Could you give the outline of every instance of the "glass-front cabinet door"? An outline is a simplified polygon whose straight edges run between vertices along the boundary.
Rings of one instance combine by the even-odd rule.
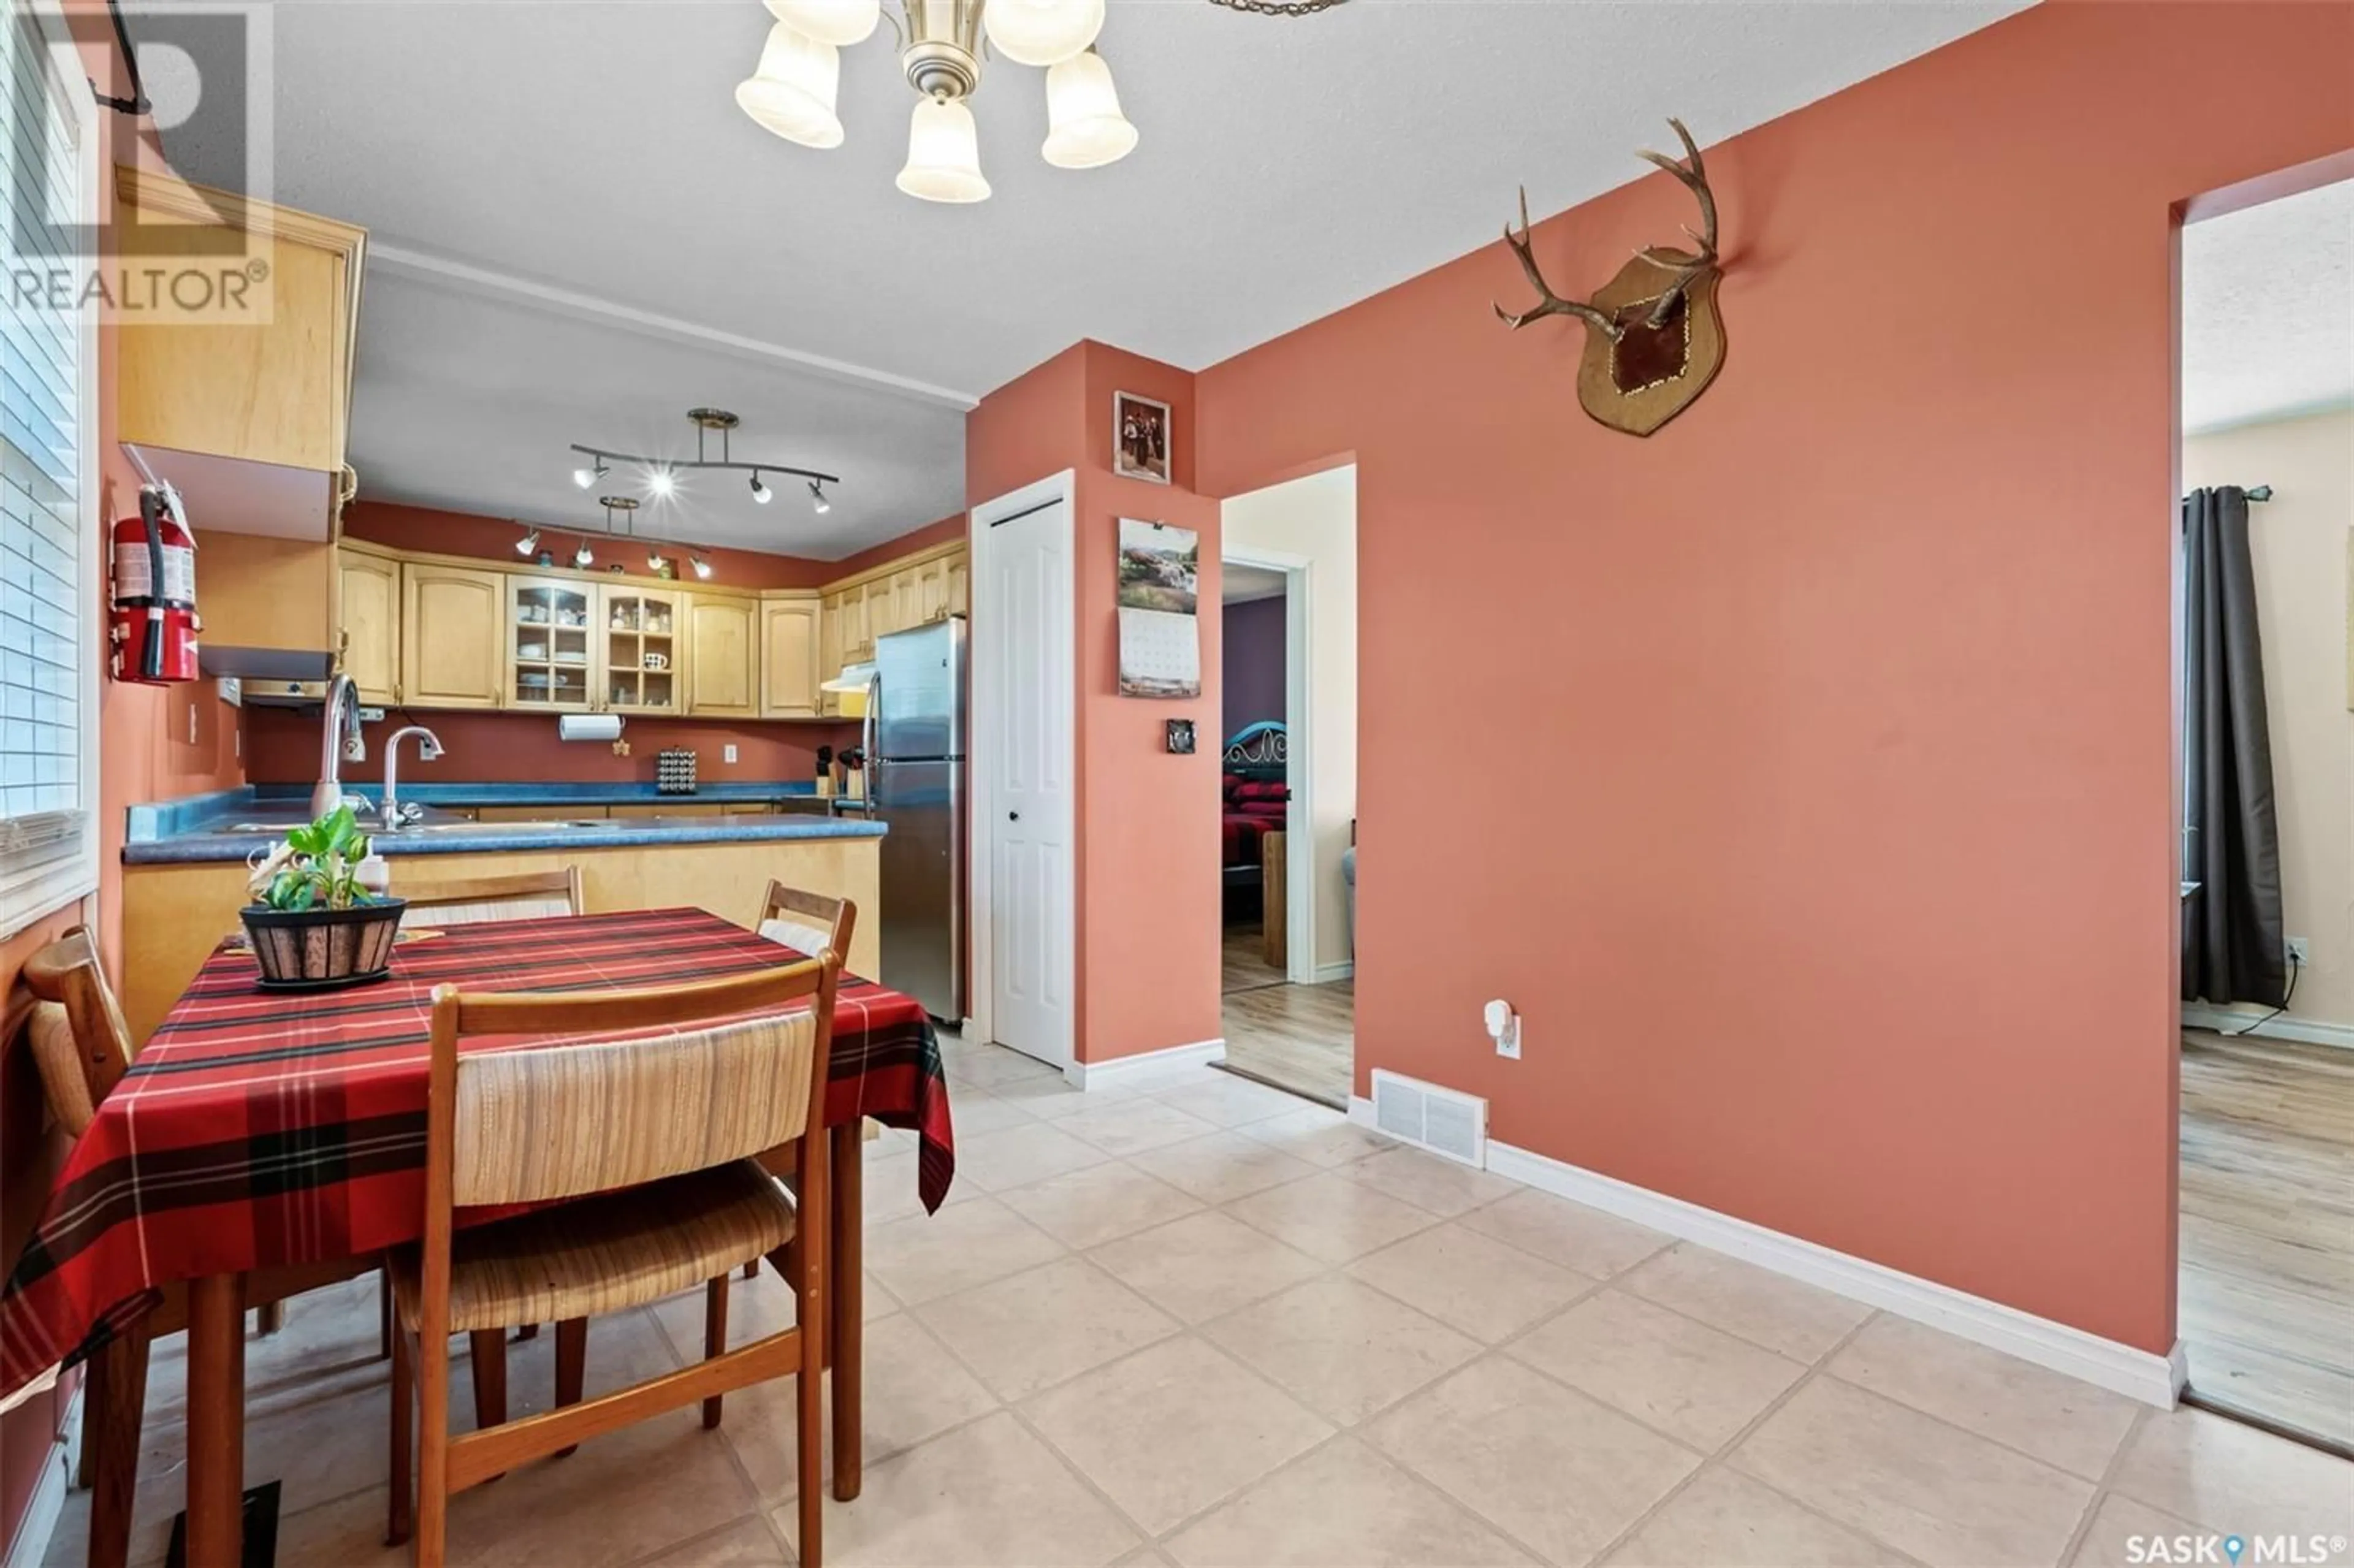
[[[598,647],[595,639],[596,591],[594,586],[570,581],[510,576],[507,579],[509,614],[505,640],[505,686],[510,707],[585,712],[595,705]]]
[[[618,585],[599,585],[597,591],[599,634],[602,640],[602,673],[597,705],[602,709],[630,713],[676,714],[682,710],[685,688],[681,663],[687,634],[686,594]]]

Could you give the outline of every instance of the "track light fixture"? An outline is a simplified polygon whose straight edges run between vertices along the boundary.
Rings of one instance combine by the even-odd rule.
[[[697,579],[708,580],[713,575],[714,569],[710,562],[698,553],[691,556],[691,567]]]
[[[808,487],[812,499],[813,511],[822,516],[831,511],[831,502],[824,493],[820,481],[812,479]]]
[[[589,568],[594,563],[594,553],[584,535],[578,539],[572,559],[576,568],[585,570]]]
[[[575,444],[570,449],[592,460],[594,466],[574,470],[574,481],[583,488],[591,488],[610,471],[609,463],[637,464],[644,468],[646,494],[655,500],[670,499],[677,493],[681,476],[691,471],[716,470],[748,472],[755,503],[767,503],[774,493],[763,476],[767,473],[788,474],[823,483],[841,483],[840,477],[785,463],[737,461],[729,451],[729,434],[741,421],[732,411],[710,408],[688,409],[686,416],[697,429],[695,459],[690,460],[636,455]],[[715,461],[707,456],[707,438],[715,430],[722,437],[722,456]]]
[[[538,550],[540,542],[540,531],[535,527],[530,527],[515,544],[515,551],[519,556],[529,558]]]

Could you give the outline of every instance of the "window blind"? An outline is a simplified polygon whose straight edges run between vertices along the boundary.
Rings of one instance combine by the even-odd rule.
[[[12,932],[90,888],[95,880],[93,779],[85,775],[85,726],[96,724],[85,693],[92,584],[85,582],[82,369],[89,322],[83,312],[11,308],[0,319],[0,936]],[[53,239],[83,213],[82,164],[68,88],[54,69],[47,30],[31,7],[14,7],[0,29],[0,79],[7,109],[0,140],[0,186],[7,206],[0,242],[8,269],[80,268]]]

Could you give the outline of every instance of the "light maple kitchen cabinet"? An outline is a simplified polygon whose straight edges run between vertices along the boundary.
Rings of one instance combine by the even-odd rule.
[[[841,672],[844,663],[842,641],[842,595],[837,592],[822,595],[819,603],[818,630],[819,640],[817,671],[820,683],[832,679]],[[838,716],[841,710],[840,694],[820,691],[817,708],[821,716]]]
[[[815,717],[822,712],[820,683],[832,673],[822,670],[822,606],[815,594],[779,594],[763,599],[760,604],[760,715],[766,717]]]
[[[341,628],[338,637],[340,670],[353,678],[363,705],[386,705],[400,702],[402,594],[400,564],[398,557],[345,544],[336,548]]]
[[[157,307],[122,313],[114,377],[115,434],[179,488],[198,527],[325,543],[332,537],[346,459],[347,424],[365,229],[185,182],[164,172],[118,166],[116,220],[139,235],[134,277],[194,273],[221,279],[201,317],[175,313],[172,302],[189,296],[177,290]],[[240,231],[233,256],[219,253],[223,229]]]
[[[843,666],[871,659],[873,653],[872,638],[869,624],[866,584],[860,584],[841,591],[836,614],[841,627],[840,655]]]
[[[873,659],[875,648],[881,639],[905,628],[901,614],[903,609],[912,609],[912,604],[903,606],[899,588],[900,577],[896,574],[869,580],[864,588],[866,658]]]
[[[599,647],[596,632],[599,585],[567,578],[504,575],[504,618],[501,633],[501,683],[507,706],[563,712],[588,712],[596,704]]]
[[[681,662],[688,641],[684,630],[689,600],[684,592],[601,584],[598,586],[597,624],[603,651],[595,704],[599,711],[673,715],[683,712],[686,676]]]
[[[949,614],[948,558],[942,557],[928,561],[910,569],[909,575],[914,582],[915,619],[911,624],[923,625],[943,619]]]
[[[970,615],[970,560],[967,552],[960,550],[948,559],[945,573],[948,612],[954,615]]]
[[[408,705],[437,708],[490,708],[501,706],[505,690],[505,636],[509,617],[506,577],[500,572],[411,561],[401,566],[401,700]]]
[[[694,716],[753,717],[762,711],[761,650],[763,606],[751,599],[697,593],[692,596],[686,610],[686,711]]]

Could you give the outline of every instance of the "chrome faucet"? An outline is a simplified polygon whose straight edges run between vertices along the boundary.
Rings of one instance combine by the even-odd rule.
[[[348,674],[337,673],[331,681],[325,699],[319,779],[311,800],[311,809],[313,819],[331,813],[345,802],[339,780],[340,761],[364,761],[367,756],[359,716],[359,700],[356,686]],[[355,809],[366,810],[363,800]]]
[[[422,816],[424,809],[419,805],[403,806],[397,800],[397,774],[400,743],[412,734],[419,737],[419,753],[420,762],[436,761],[442,754],[441,744],[430,730],[419,726],[408,726],[394,733],[386,742],[385,774],[381,817],[382,832],[394,832]]]

